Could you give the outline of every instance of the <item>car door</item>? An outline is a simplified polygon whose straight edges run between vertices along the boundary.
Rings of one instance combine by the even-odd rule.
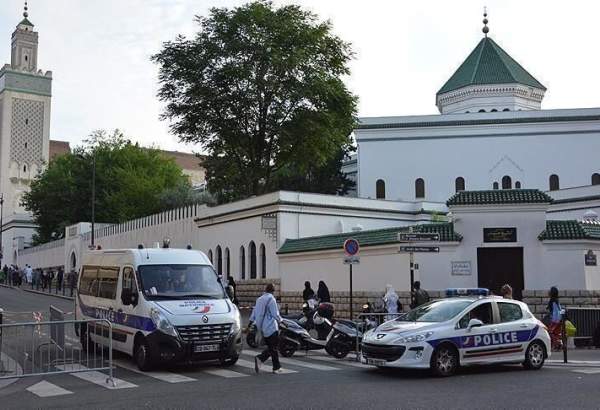
[[[498,335],[502,342],[502,345],[505,349],[501,356],[502,360],[509,361],[522,361],[524,357],[524,350],[532,332],[536,325],[533,321],[528,319],[519,304],[508,300],[496,302],[498,310],[499,319],[498,328]]]
[[[121,279],[119,289],[119,298],[117,301],[120,305],[117,311],[119,333],[117,342],[121,350],[133,355],[133,342],[136,331],[136,325],[141,321],[137,320],[140,316],[139,299],[139,292],[135,272],[133,266],[124,266],[122,270]],[[134,295],[134,299],[133,304],[131,299],[126,295]]]
[[[498,329],[495,319],[493,302],[489,301],[485,301],[476,305],[469,311],[461,317],[456,326],[456,334],[459,341],[460,360],[461,364],[494,362],[498,361],[497,356],[497,351],[498,347],[496,342]],[[468,326],[471,319],[477,319],[481,321],[483,325],[469,328]]]

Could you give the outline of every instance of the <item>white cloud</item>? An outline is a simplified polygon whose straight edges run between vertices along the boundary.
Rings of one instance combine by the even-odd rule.
[[[488,5],[491,35],[498,43],[548,88],[543,108],[569,108],[598,106],[600,54],[596,52],[596,18],[600,13],[600,2],[578,0],[570,1],[466,0],[462,1],[422,0],[418,2],[383,0],[296,0],[333,23],[336,33],[352,43],[357,55],[348,84],[360,98],[359,116],[426,114],[436,113],[435,93],[475,46],[481,37],[483,4]],[[175,0],[30,0],[30,19],[40,34],[39,67],[54,71],[51,138],[78,143],[93,129],[119,127],[135,139],[145,144],[157,144],[164,148],[191,151],[200,148],[179,143],[168,131],[168,125],[158,119],[162,107],[156,97],[158,69],[148,58],[160,49],[162,42],[173,39],[177,34],[192,35],[195,29],[194,14],[207,14],[208,8],[243,4],[241,1]],[[7,63],[10,57],[10,35],[21,17],[22,1],[3,0],[0,6],[0,57]],[[293,1],[277,0],[281,5]]]

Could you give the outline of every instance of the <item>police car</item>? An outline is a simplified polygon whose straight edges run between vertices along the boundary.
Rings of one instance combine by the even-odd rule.
[[[451,376],[459,366],[479,364],[504,363],[522,363],[527,369],[540,369],[551,352],[550,338],[547,329],[529,310],[528,306],[521,302],[494,296],[487,296],[487,289],[448,289],[447,294],[448,298],[432,301],[409,312],[400,318],[386,322],[365,334],[362,343],[362,362],[379,367],[417,368],[430,369],[436,376]]]

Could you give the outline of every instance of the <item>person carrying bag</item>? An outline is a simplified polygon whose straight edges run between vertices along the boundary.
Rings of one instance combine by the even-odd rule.
[[[255,357],[255,372],[259,373],[262,364],[271,356],[274,374],[279,374],[283,373],[279,360],[278,353],[279,337],[278,333],[279,323],[282,319],[280,315],[274,295],[275,288],[273,284],[268,284],[263,295],[258,298],[251,316],[250,320],[254,322],[256,326],[256,342],[260,345],[263,339],[267,347],[263,352]]]

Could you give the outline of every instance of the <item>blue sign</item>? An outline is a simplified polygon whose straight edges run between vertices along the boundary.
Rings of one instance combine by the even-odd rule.
[[[360,246],[358,241],[352,238],[348,238],[344,243],[343,247],[346,254],[350,256],[353,256],[358,254]]]

